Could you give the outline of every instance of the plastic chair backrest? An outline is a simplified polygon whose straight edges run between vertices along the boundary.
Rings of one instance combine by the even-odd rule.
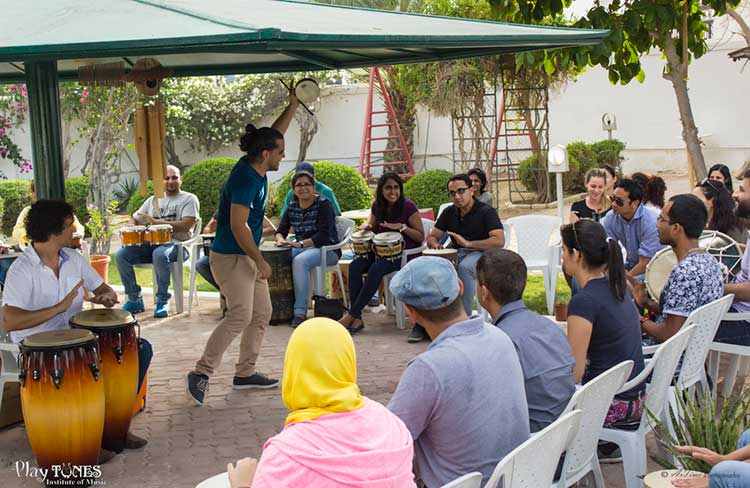
[[[473,472],[462,476],[442,486],[441,488],[480,488],[482,480],[482,474],[479,472]]]
[[[642,430],[649,422],[649,416],[645,413],[646,409],[658,419],[668,400],[669,388],[672,383],[678,362],[697,326],[682,327],[675,335],[660,345],[654,355],[652,360],[654,364],[650,383],[647,389],[644,404],[644,414],[642,415],[640,427]]]
[[[687,388],[701,381],[705,372],[704,367],[708,352],[717,330],[722,319],[732,304],[734,296],[730,294],[696,309],[689,314],[682,328],[694,325],[695,329],[687,345],[684,356],[677,384],[681,388]]]
[[[336,229],[338,238],[340,243],[348,241],[354,231],[355,223],[353,220],[344,217],[336,217]]]
[[[0,370],[0,374],[4,375],[8,374],[17,375],[20,371],[17,360],[18,354],[18,346],[11,341],[9,333],[5,332],[0,325],[0,345],[4,346],[0,348],[0,357],[1,361]],[[2,314],[0,311],[0,324],[2,320]],[[2,395],[2,391],[0,391],[0,395]]]
[[[550,238],[554,232],[558,231],[562,221],[557,217],[542,215],[528,215],[524,216],[514,217],[505,221],[511,228],[516,237],[518,254],[522,256],[525,261],[547,261],[549,257]]]
[[[439,206],[438,215],[437,213],[437,218],[439,218],[443,211],[448,207],[452,205],[452,203],[448,202],[449,203],[444,203]]]
[[[426,243],[430,233],[433,227],[434,227],[435,221],[425,218],[421,218],[423,226],[424,234],[425,237],[423,243]]]
[[[564,415],[534,436],[517,447],[507,455],[499,462],[485,488],[496,488],[502,478],[504,488],[530,487],[548,487],[552,484],[557,465],[560,457],[576,434],[581,420],[582,410],[575,410]]]
[[[615,394],[625,383],[629,377],[634,364],[631,359],[620,363],[601,374],[578,389],[571,398],[563,414],[575,410],[581,410],[587,414],[581,418],[581,423],[576,435],[566,453],[563,473],[569,478],[573,478],[580,470],[588,468],[592,459],[595,455],[600,435],[603,428],[604,421]]]

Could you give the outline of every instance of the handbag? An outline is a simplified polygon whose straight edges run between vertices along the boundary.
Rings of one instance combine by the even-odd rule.
[[[330,298],[325,296],[315,295],[313,298],[313,308],[315,317],[326,317],[335,320],[341,319],[346,309],[342,299],[338,299]]]

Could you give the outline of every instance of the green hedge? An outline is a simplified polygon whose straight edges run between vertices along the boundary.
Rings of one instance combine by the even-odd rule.
[[[418,174],[408,180],[405,185],[404,189],[405,197],[414,201],[418,208],[433,208],[436,217],[437,216],[440,205],[449,201],[447,193],[447,182],[453,174],[449,171],[445,170],[429,170]]]
[[[315,176],[317,180],[325,184],[331,188],[337,200],[342,211],[369,208],[372,204],[372,195],[363,177],[353,168],[330,161],[321,161],[313,163],[315,170]],[[266,207],[266,215],[278,215],[281,210],[286,195],[290,187],[291,172],[282,178],[275,189],[277,197],[273,199],[273,208]]]
[[[211,158],[198,163],[186,170],[182,178],[183,182],[182,187],[184,191],[190,192],[196,195],[200,203],[200,213],[202,221],[204,225],[208,222],[213,214],[218,208],[221,192],[227,177],[237,162],[237,159],[227,158]]]
[[[0,181],[0,197],[4,202],[4,211],[2,217],[2,233],[6,236],[10,236],[19,213],[25,207],[31,204],[30,182],[26,181],[12,180],[7,181]]]
[[[612,164],[620,173],[620,166],[623,159],[621,152],[625,149],[625,144],[615,139],[601,141],[591,144],[579,141],[570,143],[566,147],[569,157],[569,171],[563,175],[563,187],[566,193],[572,193],[585,192],[585,175],[590,169],[600,167],[604,164]],[[518,172],[521,183],[530,191],[538,191],[535,175],[542,171],[546,173],[547,157],[546,152],[538,155],[531,156],[521,161]]]
[[[70,178],[65,180],[66,201],[73,206],[75,215],[84,227],[90,217],[87,203],[87,199],[89,191],[89,185],[87,176],[79,176],[81,177]],[[88,229],[86,233],[88,236]]]
[[[137,211],[149,196],[153,194],[153,185],[151,181],[147,181],[147,195],[141,195],[140,190],[137,190],[130,198],[129,202],[127,206],[127,213],[131,216]]]

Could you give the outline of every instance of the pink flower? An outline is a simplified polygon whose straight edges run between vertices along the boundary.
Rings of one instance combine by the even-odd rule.
[[[15,92],[17,90],[17,86],[15,85],[11,85],[10,87],[10,91]]]
[[[0,148],[0,157],[1,155],[4,159],[8,152],[8,150],[6,148]]]
[[[81,100],[79,100],[82,105],[86,105],[87,103],[87,99],[83,97],[81,98],[79,99]]]
[[[6,135],[6,129],[4,127],[0,126],[0,137],[2,137]]]

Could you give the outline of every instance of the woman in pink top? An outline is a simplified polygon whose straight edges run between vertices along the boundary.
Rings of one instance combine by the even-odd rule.
[[[314,318],[304,322],[293,332],[286,351],[282,384],[282,400],[291,411],[286,420],[284,430],[266,442],[259,462],[246,458],[239,461],[236,468],[230,464],[228,470],[232,488],[282,488],[286,487],[325,488],[351,487],[392,488],[415,487],[412,471],[413,440],[404,423],[380,404],[362,396],[356,383],[356,355],[353,341],[345,328],[337,322],[327,318]]]

